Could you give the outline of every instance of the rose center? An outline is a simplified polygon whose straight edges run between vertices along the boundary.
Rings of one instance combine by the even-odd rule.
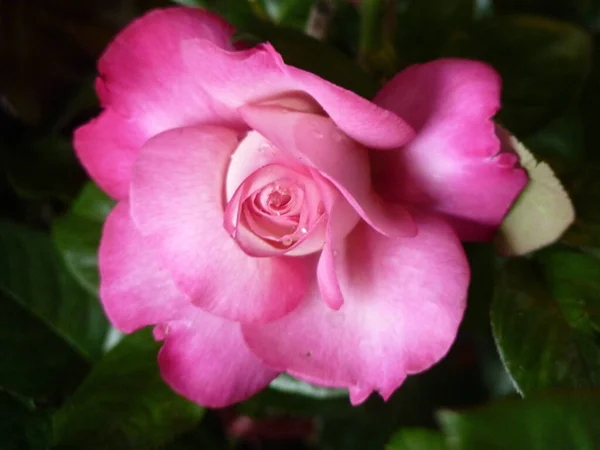
[[[276,212],[285,208],[289,203],[292,197],[288,192],[284,190],[283,191],[277,190],[270,193],[268,197],[267,202],[268,207]]]

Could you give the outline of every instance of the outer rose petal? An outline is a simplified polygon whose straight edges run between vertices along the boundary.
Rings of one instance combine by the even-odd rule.
[[[162,377],[179,394],[206,407],[223,407],[245,400],[267,386],[279,373],[266,367],[249,351],[243,339],[239,324],[199,311],[194,316],[190,316],[187,320],[171,322],[165,327],[166,341],[159,354],[159,364]]]
[[[142,136],[142,142],[154,135],[169,129],[204,123],[218,124],[241,128],[245,127],[235,109],[246,102],[289,94],[289,91],[301,91],[313,96],[345,131],[359,141],[374,147],[392,148],[403,144],[413,136],[413,130],[400,118],[349,91],[342,89],[311,74],[286,66],[279,55],[268,44],[244,51],[233,51],[229,41],[234,29],[217,16],[198,8],[170,8],[151,12],[126,27],[109,46],[99,62],[100,76],[97,81],[96,88],[104,106],[113,110],[122,121],[111,134],[116,135],[107,154],[112,158],[124,158],[125,162],[114,162],[114,165],[131,167],[135,154],[128,146],[122,147],[118,143],[128,140],[120,134]],[[119,172],[118,180],[109,172],[96,168],[91,174],[113,197],[122,198],[128,193],[124,188],[129,180],[127,171]],[[86,167],[92,167],[94,159],[103,158],[95,154],[107,148],[95,145],[93,135],[97,131],[96,140],[103,140],[101,128],[88,130],[88,139],[76,142],[77,151]]]
[[[108,317],[117,328],[125,332],[131,332],[147,325],[169,323],[158,327],[166,342],[159,354],[159,362],[162,374],[169,385],[180,394],[204,406],[213,407],[225,406],[244,400],[266,386],[278,374],[262,365],[248,349],[243,340],[239,325],[203,312],[193,305],[176,287],[169,273],[159,265],[155,248],[147,243],[135,228],[131,219],[127,202],[120,202],[107,218],[100,250],[101,298]]]
[[[215,45],[208,45],[200,40],[190,40],[183,43],[183,54],[190,73],[198,74],[198,82],[219,102],[235,109],[245,104],[258,102],[287,95],[291,92],[305,92],[317,101],[322,108],[343,131],[355,140],[367,146],[375,148],[394,148],[404,144],[414,137],[414,131],[404,120],[392,113],[351,92],[326,81],[315,75],[287,65],[273,47],[269,44],[263,44],[245,51],[230,52]]]
[[[467,60],[445,59],[410,67],[396,76],[379,92],[374,101],[378,104],[395,112],[408,121],[417,131],[417,137],[402,149],[394,152],[372,152],[373,178],[381,195],[392,201],[420,203],[445,214],[463,240],[489,240],[517,195],[527,182],[527,174],[516,167],[516,157],[499,156],[500,146],[491,118],[499,108],[500,94],[500,79],[494,70],[482,63]]]
[[[385,399],[401,384],[407,375],[423,371],[441,359],[452,344],[464,311],[469,277],[469,267],[459,240],[449,225],[431,215],[416,214],[419,233],[415,238],[386,238],[361,222],[348,238],[346,250],[336,256],[342,260],[338,265],[338,276],[345,301],[339,312],[328,308],[318,297],[315,286],[302,304],[288,315],[274,322],[260,326],[243,325],[244,336],[251,350],[266,364],[311,382],[328,386],[349,387],[351,400],[355,404],[364,401],[372,390],[378,390]]]
[[[230,48],[229,40],[234,28],[216,16],[202,9],[186,8],[170,8],[151,12],[126,27],[109,46],[98,63],[100,75],[96,82],[97,91],[102,103],[107,109],[102,116],[79,129],[75,135],[75,148],[80,159],[88,172],[107,193],[116,198],[125,198],[127,194],[131,167],[142,144],[152,136],[168,129],[207,121],[215,124],[229,122],[233,116],[230,110],[215,103],[194,81],[190,87],[190,79],[198,75],[185,71],[180,51],[180,43],[186,39],[205,39],[221,47]]]
[[[121,331],[129,333],[146,326],[186,317],[196,309],[185,295],[178,291],[169,273],[159,264],[156,249],[148,244],[131,220],[128,201],[122,201],[112,210],[105,223],[99,253],[99,266],[102,283],[100,285],[100,297],[106,313],[112,324]]]
[[[186,64],[181,55],[181,43],[188,39],[197,39],[220,48],[231,49],[230,40],[234,28],[218,16],[199,8],[174,7],[154,10],[128,25],[111,43],[102,56],[98,64],[100,74],[96,87],[104,106],[112,108],[124,117],[135,117],[141,128],[152,135],[170,128],[183,126],[191,120],[198,122],[218,118],[219,111],[215,111],[213,101],[206,91],[193,82],[194,75],[201,77],[201,73],[193,74],[186,70]]]
[[[148,237],[149,245],[159,245],[165,268],[171,273],[178,287],[191,298],[193,303],[210,312],[229,319],[245,322],[266,321],[282,316],[295,307],[302,298],[306,289],[306,267],[303,259],[286,257],[254,258],[245,254],[223,228],[224,210],[224,178],[231,153],[237,144],[236,135],[232,131],[217,127],[199,127],[171,130],[154,137],[143,146],[133,171],[130,197],[132,217],[142,234]]]
[[[118,199],[127,198],[131,170],[139,149],[147,139],[147,134],[141,131],[133,121],[122,118],[108,108],[97,118],[76,130],[74,136],[74,147],[78,157],[88,173],[104,191],[113,197]]]

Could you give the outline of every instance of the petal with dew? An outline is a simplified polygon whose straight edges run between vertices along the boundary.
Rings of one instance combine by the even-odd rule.
[[[371,184],[368,154],[367,150],[342,133],[329,118],[310,113],[286,111],[276,106],[246,105],[240,109],[247,123],[263,135],[279,149],[293,156],[300,162],[315,169],[334,184],[365,221],[380,232],[388,236],[407,235],[415,235],[416,229],[410,215],[399,205],[384,205],[373,190]]]
[[[352,92],[337,86],[311,73],[286,65],[275,49],[269,44],[262,44],[245,51],[231,52],[216,45],[208,46],[199,40],[193,39],[183,43],[183,53],[189,72],[202,74],[198,81],[211,95],[219,103],[235,109],[249,103],[271,100],[294,93],[305,93],[312,97],[341,129],[355,140],[367,146],[377,148],[394,148],[404,144],[414,137],[414,131],[405,121],[393,113],[376,105]]]
[[[339,254],[338,275],[345,302],[337,312],[323,303],[314,284],[301,305],[285,317],[262,326],[243,325],[244,337],[250,348],[265,364],[316,384],[332,387],[348,387],[353,404],[363,402],[373,390],[388,398],[407,376],[427,369],[440,360],[447,352],[455,338],[464,311],[469,277],[469,266],[459,240],[449,225],[431,214],[415,213],[419,234],[413,238],[386,238],[361,222],[346,240],[346,248]]]

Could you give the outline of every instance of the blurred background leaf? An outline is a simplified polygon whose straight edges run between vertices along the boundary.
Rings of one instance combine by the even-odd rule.
[[[138,450],[154,448],[166,443],[199,423],[204,413],[202,408],[178,396],[165,385],[160,376],[156,360],[159,344],[154,341],[148,328],[126,337],[98,363],[90,374],[73,395],[56,413],[53,420],[55,445],[60,449],[113,450]]]
[[[439,417],[451,448],[458,450],[500,450],[591,449],[600,448],[600,429],[597,425],[600,414],[600,395],[598,391],[577,391],[536,397],[526,400],[502,400],[485,407],[463,412],[442,411]]]
[[[390,443],[386,446],[386,450],[445,450],[449,449],[445,442],[444,436],[439,433],[425,429],[407,429],[401,431],[394,435]]]
[[[47,322],[32,311],[21,301],[3,288],[0,289],[0,387],[27,397],[32,397],[43,404],[56,404],[72,391],[90,369],[90,362],[82,352],[77,349]]]
[[[600,260],[591,255],[565,249],[558,248],[543,250],[532,260],[519,259],[510,261],[504,266],[496,286],[496,292],[491,311],[491,317],[494,336],[507,369],[522,394],[527,395],[552,387],[600,387]]]
[[[48,235],[8,222],[0,222],[0,286],[12,294],[28,309],[67,339],[85,355],[93,359],[100,356],[108,325],[98,300],[83,289],[70,274]]]
[[[97,295],[99,279],[98,266],[98,251],[102,230],[102,225],[115,202],[105,194],[93,183],[88,183],[83,190],[66,215],[54,222],[53,227],[53,235],[55,243],[65,259],[67,266],[79,283],[92,294]]]
[[[591,47],[589,35],[582,29],[569,23],[532,16],[500,16],[479,22],[475,25],[469,38],[463,42],[457,42],[455,49],[449,48],[449,52],[486,61],[499,71],[503,81],[502,108],[498,115],[498,121],[518,137],[538,130],[552,119],[562,114],[579,95],[591,67]]]

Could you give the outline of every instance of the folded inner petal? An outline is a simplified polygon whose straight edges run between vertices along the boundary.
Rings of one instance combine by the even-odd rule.
[[[235,192],[226,205],[224,223],[225,228],[245,252],[252,256],[270,256],[287,254],[291,252],[296,256],[314,252],[322,248],[324,241],[324,228],[320,220],[324,210],[312,178],[306,175],[306,171],[299,172],[289,167],[276,164],[271,164],[261,167],[248,176]]]
[[[314,99],[335,123],[338,127],[355,140],[367,146],[379,148],[395,148],[408,142],[414,135],[412,128],[401,118],[352,92],[335,85],[311,73],[286,65],[275,49],[269,44],[262,44],[245,51],[232,52],[214,45],[211,49],[195,38],[182,43],[182,50],[189,72],[203,74],[199,80],[215,100],[232,108],[238,108],[246,104],[268,100],[290,93],[305,93]],[[213,64],[205,64],[208,57]]]
[[[368,151],[341,131],[331,119],[315,114],[285,110],[279,106],[265,105],[247,105],[239,109],[249,125],[268,139],[275,147],[292,156],[303,165],[316,169],[339,190],[365,221],[380,232],[388,236],[413,235],[417,232],[414,223],[408,213],[399,206],[389,206],[382,202],[371,186],[371,182]]]

